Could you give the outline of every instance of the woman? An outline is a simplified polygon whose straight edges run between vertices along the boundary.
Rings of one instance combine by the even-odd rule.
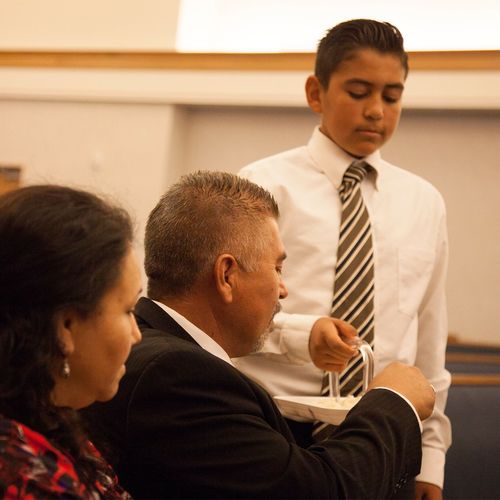
[[[124,364],[132,345],[141,339],[132,310],[141,290],[139,266],[132,248],[132,226],[127,213],[86,192],[64,187],[47,185],[26,187],[0,196],[0,497],[13,498],[68,497],[75,498],[129,498],[128,494],[121,489],[112,470],[86,438],[78,422],[76,410],[97,401],[105,401],[113,397],[125,370]]]

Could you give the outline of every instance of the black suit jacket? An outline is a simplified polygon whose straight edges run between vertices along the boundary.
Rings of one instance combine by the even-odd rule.
[[[329,439],[307,449],[298,446],[275,404],[266,391],[232,366],[201,348],[171,317],[150,300],[142,298],[136,308],[137,319],[143,335],[143,341],[133,348],[118,394],[112,401],[93,405],[85,414],[103,425],[106,437],[116,455],[108,457],[115,467],[122,485],[136,498],[389,498],[409,479],[419,472],[421,455],[420,431],[413,411],[400,397],[390,391],[380,389],[368,392]]]

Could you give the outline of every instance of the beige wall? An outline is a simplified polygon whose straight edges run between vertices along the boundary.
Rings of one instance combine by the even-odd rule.
[[[220,169],[234,171],[254,159],[305,143],[317,119],[304,106],[303,88],[306,72],[249,71],[74,70],[1,67],[0,72],[0,164],[24,165],[23,182],[57,182],[85,187],[115,196],[137,216],[140,252],[145,218],[165,188],[182,173],[198,169]],[[465,340],[500,343],[500,331],[496,324],[497,303],[500,296],[500,196],[496,193],[500,184],[500,71],[412,71],[405,92],[405,112],[398,132],[385,150],[386,158],[427,178],[441,190],[448,206],[451,250],[448,290],[451,329]],[[173,50],[180,0],[93,0],[70,2],[63,0],[0,1],[0,49],[56,50]]]
[[[169,106],[43,101],[0,101],[0,164],[14,164],[23,166],[22,184],[41,183],[60,183],[88,189],[111,197],[127,208],[134,216],[137,226],[137,248],[141,261],[143,257],[142,236],[147,215],[159,198],[167,183],[169,171],[167,165],[176,148],[173,144],[175,109]]]
[[[306,108],[227,106],[172,105],[160,103],[74,101],[66,100],[16,99],[0,99],[0,164],[20,164],[24,166],[24,183],[57,182],[85,187],[114,196],[132,211],[137,219],[140,252],[144,224],[148,213],[166,187],[182,173],[199,169],[221,169],[235,172],[249,161],[304,143],[318,119]],[[500,182],[500,111],[414,110],[404,111],[399,130],[383,152],[387,159],[421,175],[435,184],[441,191],[447,204],[451,250],[448,287],[450,326],[464,340],[500,343],[500,334],[496,322],[497,304],[500,293],[500,233],[500,197],[498,193]]]
[[[97,50],[174,50],[176,40],[177,22],[180,0],[42,0],[0,0],[0,49],[21,49],[34,50],[49,49],[72,50],[80,49]]]
[[[500,329],[497,325],[496,318],[500,296],[500,164],[500,112],[425,110],[409,110],[404,113],[398,130],[392,140],[384,149],[384,158],[420,175],[433,183],[442,193],[447,205],[450,242],[450,259],[448,288],[450,330],[456,332],[463,340],[500,343]],[[212,169],[221,168],[236,172],[241,165],[258,158],[306,142],[317,118],[307,110],[256,108],[193,108],[189,113],[190,119],[186,139],[186,170],[192,170],[203,167]]]
[[[385,149],[387,158],[430,180],[442,193],[447,204],[450,244],[450,256],[448,294],[450,329],[465,339],[500,343],[500,329],[496,323],[500,293],[500,181],[500,112],[462,111],[412,111],[405,114],[396,137]]]

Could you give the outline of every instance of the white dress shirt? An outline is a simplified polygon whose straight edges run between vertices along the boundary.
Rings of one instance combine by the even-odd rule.
[[[372,225],[375,266],[375,374],[393,360],[418,366],[436,389],[436,405],[433,415],[423,424],[423,460],[421,474],[416,479],[443,486],[445,453],[451,442],[451,427],[444,410],[451,377],[444,367],[447,332],[445,288],[448,254],[445,205],[440,194],[431,184],[419,177],[384,161],[378,151],[363,159],[374,168],[362,182],[361,187]],[[319,395],[323,372],[312,364],[308,348],[309,335],[312,325],[320,316],[329,316],[332,302],[341,209],[338,191],[344,173],[354,158],[339,148],[316,128],[308,144],[258,161],[242,169],[239,174],[270,190],[280,207],[280,231],[287,253],[282,275],[290,295],[282,303],[283,310],[275,318],[274,327],[261,352],[233,361],[236,366],[275,395]]]
[[[232,361],[224,349],[208,335],[178,312],[162,303],[157,301],[153,301],[168,314],[193,338],[204,350],[221,359],[229,364],[233,365]]]

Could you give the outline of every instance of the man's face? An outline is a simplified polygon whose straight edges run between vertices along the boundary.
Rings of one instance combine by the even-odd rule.
[[[268,242],[261,256],[254,267],[254,271],[241,270],[237,298],[235,303],[238,313],[238,324],[233,328],[239,339],[234,349],[239,352],[232,357],[245,355],[256,350],[259,346],[263,336],[271,325],[274,316],[280,309],[279,300],[285,298],[288,294],[287,290],[281,276],[283,262],[286,256],[276,220],[270,217],[262,223],[262,229]]]
[[[357,157],[363,157],[372,153],[389,140],[397,126],[401,111],[401,99],[404,86],[405,72],[400,60],[394,54],[384,54],[371,49],[362,49],[355,52],[352,58],[343,61],[331,75],[328,88],[324,89],[315,77],[309,77],[306,88],[309,105],[316,112],[322,115],[320,130],[341,148],[351,155]]]

